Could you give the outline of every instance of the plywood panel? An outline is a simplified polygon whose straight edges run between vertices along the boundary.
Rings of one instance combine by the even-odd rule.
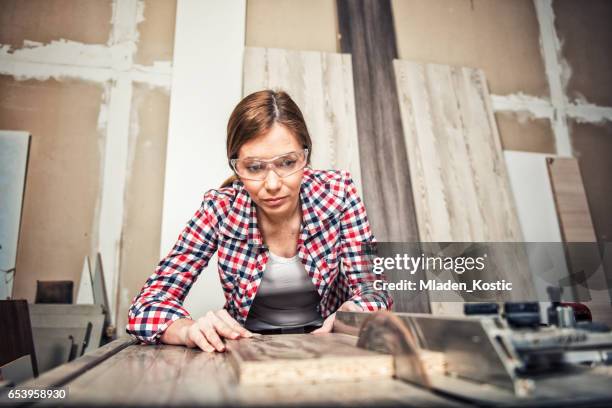
[[[98,131],[98,120],[103,99],[103,89],[100,85],[76,81],[16,81],[10,77],[0,76],[0,128],[28,131],[32,135],[28,173],[23,208],[23,214],[13,295],[17,298],[34,300],[36,280],[72,280],[78,285],[85,256],[89,254],[93,245],[96,206],[100,189],[100,135]]]
[[[112,0],[3,0],[0,9],[0,44],[7,44],[14,48],[22,48],[25,40],[46,43],[56,40],[65,39],[85,43],[106,44],[110,35],[112,15]]]
[[[300,108],[304,116],[313,144],[313,150],[311,158],[313,167],[323,169],[337,168],[350,171],[359,191],[361,192],[361,174],[354,102],[352,69],[350,56],[343,54],[284,50],[280,49],[248,48],[245,51],[243,96],[259,90],[271,88],[285,90]]]
[[[162,1],[152,0],[144,0],[144,20],[138,24],[138,48],[134,60],[136,64],[150,65],[157,61],[172,61],[174,45],[174,36],[176,17],[176,0],[166,0]]]
[[[572,100],[586,100],[592,103],[607,106],[612,106],[612,95],[609,91],[612,87],[612,53],[606,51],[612,49],[612,32],[610,26],[612,19],[612,2],[601,0],[582,2],[578,2],[570,0],[556,0],[552,3],[555,16],[555,26],[562,45],[562,56],[571,70],[566,72],[568,76],[567,91]]]
[[[415,204],[421,240],[428,242],[519,242],[523,239],[503,157],[499,137],[491,109],[488,91],[483,73],[474,69],[432,64],[421,64],[395,59],[394,64],[411,174]],[[519,252],[503,261],[504,269],[498,269],[496,278],[503,278],[514,283],[511,297],[532,298],[532,281],[524,256]],[[483,273],[478,278],[494,278]]]
[[[392,0],[397,39],[399,58],[425,63],[434,63],[482,68],[487,75],[493,94],[510,94],[518,92],[540,96],[548,96],[548,89],[544,67],[539,48],[539,30],[533,0],[496,1],[484,0],[458,1],[452,0],[422,1],[418,0]]]
[[[510,150],[540,153],[556,154],[556,143],[549,119],[536,119],[531,117],[528,113],[502,112],[495,112],[495,118],[501,139],[502,146],[504,150]]]
[[[291,1],[281,0],[249,0],[247,4],[246,27],[246,45],[250,47],[282,48],[286,49],[337,52],[337,26],[335,2],[330,0]]]
[[[594,319],[612,323],[612,308],[609,287],[598,246],[587,199],[578,162],[575,158],[556,158],[547,160],[548,168],[555,199],[557,213],[560,221],[561,231],[564,241],[568,243],[567,248],[568,261],[573,274],[584,274],[584,286],[588,288],[591,300],[587,304],[591,310]]]
[[[393,361],[391,355],[377,353],[356,347],[356,337],[342,334],[329,334],[318,335],[306,334],[256,336],[251,338],[227,341],[229,356],[237,371],[240,384],[247,385],[264,385],[297,384],[317,382],[364,380],[390,378],[393,374]]]
[[[601,242],[612,242],[612,218],[610,214],[610,203],[612,203],[612,184],[606,175],[612,174],[612,123],[608,122],[596,124],[581,123],[571,122],[572,142],[575,154],[578,159],[585,189],[597,238]]]

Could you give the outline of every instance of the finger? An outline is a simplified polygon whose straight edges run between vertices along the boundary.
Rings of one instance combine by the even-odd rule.
[[[226,338],[233,339],[240,337],[240,333],[233,329],[227,324],[213,313],[213,317],[211,317],[211,323],[218,335]]]
[[[311,334],[319,334],[330,333],[333,327],[333,324],[335,320],[335,313],[326,318],[322,326],[319,328],[311,332]]]
[[[200,330],[196,323],[192,326],[194,329],[189,330],[188,335],[191,342],[198,347],[204,351],[210,353],[216,351],[208,342],[203,334]]]
[[[238,332],[241,336],[246,337],[252,337],[254,334],[242,326],[224,309],[223,309],[217,313],[217,316],[230,326],[234,330]]]
[[[225,351],[225,346],[221,339],[217,333],[211,322],[205,320],[202,324],[201,330],[206,338],[206,339],[217,351],[221,352]]]
[[[228,324],[242,336],[245,337],[252,337],[253,333],[248,330],[241,325],[224,309],[223,309],[216,315]]]

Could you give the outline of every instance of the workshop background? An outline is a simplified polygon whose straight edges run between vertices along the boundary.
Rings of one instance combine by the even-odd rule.
[[[607,242],[611,239],[612,165],[612,2],[601,0],[421,0],[365,1],[233,0],[1,0],[0,5],[0,129],[27,131],[31,139],[14,275],[5,273],[12,298],[34,302],[37,281],[70,280],[79,289],[86,256],[92,265],[100,252],[111,316],[118,335],[123,335],[129,304],[162,256],[168,252],[206,190],[217,187],[230,173],[225,156],[225,128],[230,111],[243,96],[262,87],[284,87],[304,110],[315,141],[315,165],[350,169],[364,198],[378,241],[417,241],[425,236],[432,240],[587,241]],[[417,72],[428,78],[453,78],[465,74],[476,88],[484,107],[495,115],[489,143],[503,150],[500,189],[487,205],[508,208],[505,220],[520,224],[520,229],[501,237],[436,235],[419,210],[420,185],[415,174],[407,121],[416,113],[406,101],[424,89],[435,99],[437,80],[424,87],[396,88],[405,79],[399,73]],[[567,229],[559,196],[551,198],[552,207],[536,194],[525,201],[535,213],[523,215],[518,193],[512,165],[537,179],[550,173],[554,187],[555,168],[544,157],[573,158],[560,181],[574,179],[572,194],[578,194],[581,236],[573,240]],[[186,300],[194,316],[222,307],[223,299],[213,260]],[[541,210],[554,219],[553,232],[527,234],[527,220],[541,220],[535,212]],[[482,219],[470,228],[471,232],[496,220]],[[445,70],[444,66],[463,67],[468,70]],[[538,153],[525,156],[513,152]]]

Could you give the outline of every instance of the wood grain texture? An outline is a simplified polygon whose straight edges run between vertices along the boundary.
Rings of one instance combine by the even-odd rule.
[[[471,405],[462,403],[458,400],[447,398],[443,394],[430,392],[425,388],[394,379],[371,379],[366,382],[362,381],[317,383],[313,384],[305,383],[298,386],[241,386],[236,389],[236,393],[239,403],[248,406],[260,406],[264,407],[275,406],[313,406],[328,407],[332,406],[353,407],[466,407]]]
[[[612,306],[609,290],[610,286],[607,280],[601,255],[597,244],[597,240],[578,162],[575,158],[551,158],[546,161],[554,194],[556,210],[560,223],[562,236],[566,246],[566,254],[572,275],[576,277],[583,287],[588,288],[589,296],[591,300],[586,303],[593,315],[592,319],[612,324]]]
[[[597,242],[585,190],[583,184],[579,166],[577,160],[572,158],[548,158],[547,165],[555,197],[556,206],[559,217],[564,241],[569,242]]]
[[[71,362],[56,368],[26,383],[21,385],[26,388],[57,387],[62,386],[68,383],[94,367],[118,353],[122,350],[135,343],[136,341],[130,338],[128,339],[124,338],[116,340],[101,347]]]
[[[398,103],[394,69],[391,62],[398,57],[392,8],[390,0],[337,0],[337,5],[341,51],[352,55],[359,146],[364,192],[364,199],[373,231],[379,241],[398,242],[417,242],[421,240],[417,225],[410,172]],[[430,312],[429,297],[425,294],[405,302],[401,298],[394,310],[405,312]],[[424,279],[425,275],[418,271],[415,278]]]
[[[264,89],[278,89],[286,91],[300,108],[306,121],[313,144],[311,163],[314,168],[329,169],[341,169],[350,171],[359,191],[361,192],[361,173],[355,113],[351,59],[350,55],[309,51],[297,51],[269,48],[254,48],[250,47],[245,49],[243,87],[243,96]]]
[[[380,379],[393,377],[393,362],[391,356],[356,348],[356,337],[340,334],[291,334],[289,335],[265,335],[244,339],[227,341],[231,360],[237,372],[240,384],[249,385],[267,385],[313,383],[323,383],[331,381],[342,381]]]
[[[357,122],[365,201],[374,231],[380,241],[401,241],[417,242],[419,238],[414,212],[409,169],[405,149],[393,69],[391,64],[397,53],[392,11],[390,1],[338,0],[337,4],[339,24],[341,51],[352,55]]]
[[[41,376],[39,386],[62,383],[69,387],[69,398],[61,403],[66,406],[271,406],[328,406],[332,405],[353,406],[401,406],[416,407],[439,406],[464,406],[447,398],[430,393],[423,389],[391,378],[370,378],[365,381],[331,381],[324,383],[302,382],[298,385],[288,386],[284,384],[270,385],[263,387],[259,385],[245,385],[238,382],[230,361],[230,353],[209,353],[177,346],[160,345],[156,346],[134,344],[121,349],[113,355],[100,361],[97,365],[78,370],[79,376],[72,375],[70,382],[50,380],[48,375]],[[63,377],[67,370],[63,367],[74,368],[77,362],[87,360],[86,356],[53,371]],[[338,344],[345,345],[349,336],[345,338]],[[359,368],[363,371],[371,368],[363,365]],[[357,338],[353,338],[347,343],[354,344]],[[112,344],[117,345],[119,341],[105,346],[106,350]]]
[[[523,239],[504,161],[499,137],[492,111],[485,77],[481,70],[433,64],[420,64],[408,61],[394,60],[405,140],[410,166],[418,225],[422,242],[519,242]],[[519,296],[520,300],[533,299],[532,280],[525,254],[519,252],[510,256],[503,254],[495,276],[487,276],[487,269],[477,277],[489,281],[504,279],[513,283],[513,290],[509,297]],[[444,307],[451,306],[452,313],[460,312],[457,304],[437,304],[441,307],[437,312],[444,312]]]
[[[226,355],[217,353],[212,354],[180,346],[154,345],[135,345],[119,352],[116,357],[103,362],[94,370],[86,372],[70,384],[70,403],[75,404],[96,404],[101,405],[116,404],[126,406],[181,406],[233,404],[233,394],[227,390],[235,381],[231,368],[226,362]]]

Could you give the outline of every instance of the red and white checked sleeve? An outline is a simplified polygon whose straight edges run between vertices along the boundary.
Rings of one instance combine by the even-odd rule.
[[[213,212],[213,203],[205,195],[201,206],[184,228],[170,253],[158,264],[155,271],[147,280],[140,292],[134,299],[128,313],[128,323],[125,331],[146,343],[159,343],[161,335],[172,322],[181,318],[190,318],[189,314],[182,306],[183,302],[191,287],[200,273],[207,265],[217,248],[217,236],[214,228],[216,218]]]
[[[358,193],[355,185],[349,172],[342,171],[346,189],[345,198],[345,208],[341,217],[340,248],[343,270],[352,293],[350,300],[362,307],[365,311],[387,310],[391,309],[393,302],[391,295],[385,290],[375,290],[374,281],[378,279],[385,279],[383,274],[375,274],[373,270],[373,259],[375,255],[375,239],[371,231],[367,216],[365,207]]]

